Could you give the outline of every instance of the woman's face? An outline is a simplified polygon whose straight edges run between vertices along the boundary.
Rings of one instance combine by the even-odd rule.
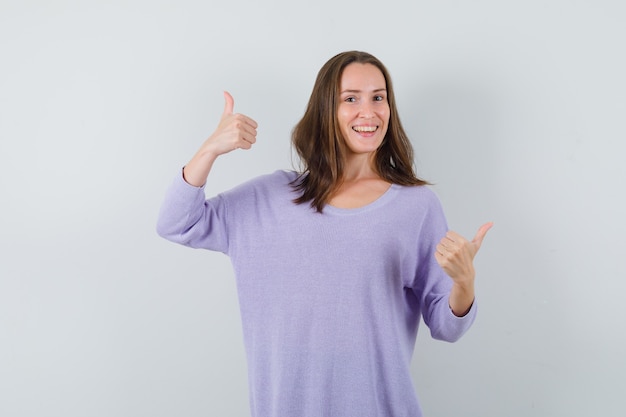
[[[375,66],[371,64],[352,63],[345,67],[341,78],[340,89],[340,99],[337,118],[349,151],[354,154],[373,153],[380,146],[387,132],[390,112],[387,96],[386,83],[382,72]]]

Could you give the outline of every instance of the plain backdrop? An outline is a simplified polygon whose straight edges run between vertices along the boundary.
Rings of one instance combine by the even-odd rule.
[[[442,201],[451,227],[470,238],[484,221],[496,222],[476,260],[479,316],[471,331],[455,345],[433,341],[424,327],[419,335],[412,367],[416,388],[427,417],[580,416],[623,416],[626,368],[625,166],[626,114],[626,5],[620,0],[319,1],[0,0],[0,415],[4,417],[91,416],[248,416],[246,370],[236,289],[229,260],[224,255],[180,247],[156,236],[155,220],[166,187],[217,124],[223,108],[222,90],[233,93],[236,109],[259,122],[258,144],[250,151],[233,152],[218,160],[206,189],[210,196],[260,174],[293,167],[289,133],[304,111],[317,70],[335,53],[352,49],[366,50],[384,61],[392,75],[402,121],[413,142],[419,174],[429,180]]]

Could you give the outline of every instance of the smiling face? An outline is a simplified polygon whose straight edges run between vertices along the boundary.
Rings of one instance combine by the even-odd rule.
[[[349,153],[354,154],[373,154],[383,142],[388,127],[390,112],[385,79],[381,71],[375,66],[371,64],[352,63],[345,67],[341,79],[337,119]]]

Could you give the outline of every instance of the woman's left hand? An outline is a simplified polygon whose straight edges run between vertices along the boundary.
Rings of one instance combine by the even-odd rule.
[[[475,273],[473,263],[473,259],[480,248],[483,240],[487,232],[494,224],[490,222],[480,227],[472,241],[469,241],[454,231],[448,231],[436,247],[435,258],[444,271],[458,284],[473,284]]]

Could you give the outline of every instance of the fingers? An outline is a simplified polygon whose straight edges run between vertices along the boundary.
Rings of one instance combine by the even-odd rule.
[[[474,278],[475,274],[473,264],[473,258],[475,253],[473,249],[473,244],[454,231],[448,231],[436,246],[435,259],[447,275],[455,281],[462,282],[471,282]]]
[[[448,231],[436,246],[435,257],[437,261],[444,271],[454,280],[465,281],[473,279],[475,273],[473,265],[473,260],[486,234],[494,224],[490,222],[481,226],[478,230],[474,239],[470,242],[462,236],[453,231]]]
[[[234,99],[229,92],[224,91],[224,98],[225,102],[224,109],[219,126],[214,135],[213,143],[223,143],[219,146],[225,153],[237,149],[249,149],[256,141],[258,123],[246,115],[238,113],[233,113],[234,109]]]
[[[230,93],[224,90],[224,95],[225,103],[224,110],[222,116],[222,120],[229,116],[233,115],[234,109],[234,99]],[[242,114],[236,114],[240,120],[252,127],[254,129],[258,128],[258,123],[249,117]]]
[[[467,240],[460,235],[453,231],[448,231],[444,237],[440,241],[436,247],[436,251],[441,255],[448,256],[456,254],[468,246]]]
[[[436,247],[435,258],[437,262],[447,275],[454,280],[464,281],[468,282],[472,280],[475,274],[473,266],[471,249],[469,247],[471,244],[465,240],[461,241],[452,241],[447,234]]]
[[[235,147],[241,149],[249,149],[256,141],[257,132],[256,127],[256,122],[239,113],[232,116],[231,122],[233,138],[235,142]]]
[[[479,249],[482,244],[482,242],[487,233],[493,225],[493,222],[489,222],[484,224],[478,229],[478,230],[475,236],[472,241],[476,247],[476,251]]]
[[[437,245],[435,254],[440,264],[444,261],[453,262],[459,262],[464,263],[471,262],[479,249],[486,234],[493,225],[494,223],[490,222],[481,226],[473,240],[469,241],[459,234],[453,231],[448,231],[444,237],[440,241]]]
[[[224,109],[222,117],[223,118],[227,116],[232,114],[234,109],[234,100],[230,93],[226,91],[224,91],[225,106]]]

